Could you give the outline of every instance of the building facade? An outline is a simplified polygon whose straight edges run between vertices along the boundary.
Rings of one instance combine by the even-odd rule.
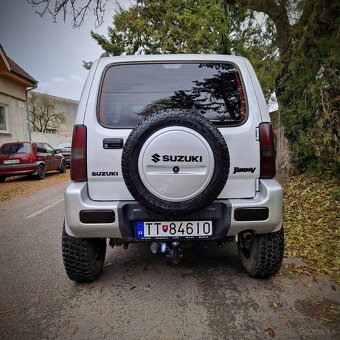
[[[26,141],[29,139],[28,126],[28,117],[26,105],[27,103],[27,91],[36,87],[38,82],[11,59],[6,54],[1,45],[0,46],[0,145],[6,142],[21,141]]]
[[[53,103],[54,109],[55,112],[61,114],[65,117],[64,123],[55,129],[48,129],[48,131],[43,133],[36,131],[35,132],[31,125],[31,139],[34,141],[40,141],[45,142],[49,144],[53,147],[56,147],[59,143],[64,142],[70,142],[72,138],[73,128],[75,121],[79,102],[74,100],[69,99],[50,95],[41,93],[35,91],[31,93],[38,98],[43,96],[47,96],[50,103]]]

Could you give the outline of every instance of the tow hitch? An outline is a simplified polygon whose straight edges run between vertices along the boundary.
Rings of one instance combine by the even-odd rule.
[[[181,260],[183,255],[182,254],[182,250],[179,243],[175,241],[170,243],[164,242],[159,243],[155,242],[151,243],[150,248],[151,252],[155,254],[159,252],[166,255],[169,259],[170,258],[173,264],[178,264]]]

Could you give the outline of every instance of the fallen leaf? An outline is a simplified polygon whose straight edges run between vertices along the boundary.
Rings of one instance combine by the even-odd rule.
[[[269,328],[264,331],[268,333],[268,336],[273,337],[275,337],[275,332],[273,328]]]
[[[148,285],[150,284],[146,285],[143,289],[146,291],[150,291],[151,289],[150,285]]]
[[[273,302],[273,306],[274,308],[278,308],[278,306],[276,302]]]
[[[332,320],[329,319],[324,317],[320,317],[320,319],[327,322],[331,322]]]
[[[130,289],[130,291],[136,288],[136,286],[132,286]]]

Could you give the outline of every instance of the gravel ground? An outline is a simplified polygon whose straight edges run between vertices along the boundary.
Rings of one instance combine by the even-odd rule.
[[[68,168],[66,173],[52,172],[46,173],[46,177],[42,180],[38,180],[33,177],[24,176],[8,177],[4,183],[0,183],[0,202],[2,202],[14,200],[20,197],[26,197],[38,192],[48,187],[54,186],[70,180],[70,172]]]

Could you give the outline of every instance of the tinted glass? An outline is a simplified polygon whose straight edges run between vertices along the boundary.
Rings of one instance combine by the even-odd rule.
[[[30,153],[30,143],[9,143],[11,144],[6,144],[2,145],[0,153],[3,154],[7,155],[12,154],[21,154]]]
[[[245,120],[246,114],[244,93],[237,68],[230,64],[211,63],[207,64],[145,64],[112,66],[106,72],[103,83],[99,107],[99,120],[104,126],[113,127],[133,127],[144,117],[159,111],[170,110],[195,112],[204,116],[216,124],[238,124]]]
[[[54,153],[54,149],[49,145],[50,144],[44,143],[44,146],[48,153]]]
[[[47,152],[43,144],[41,143],[37,143],[37,152],[40,153],[47,153]]]

